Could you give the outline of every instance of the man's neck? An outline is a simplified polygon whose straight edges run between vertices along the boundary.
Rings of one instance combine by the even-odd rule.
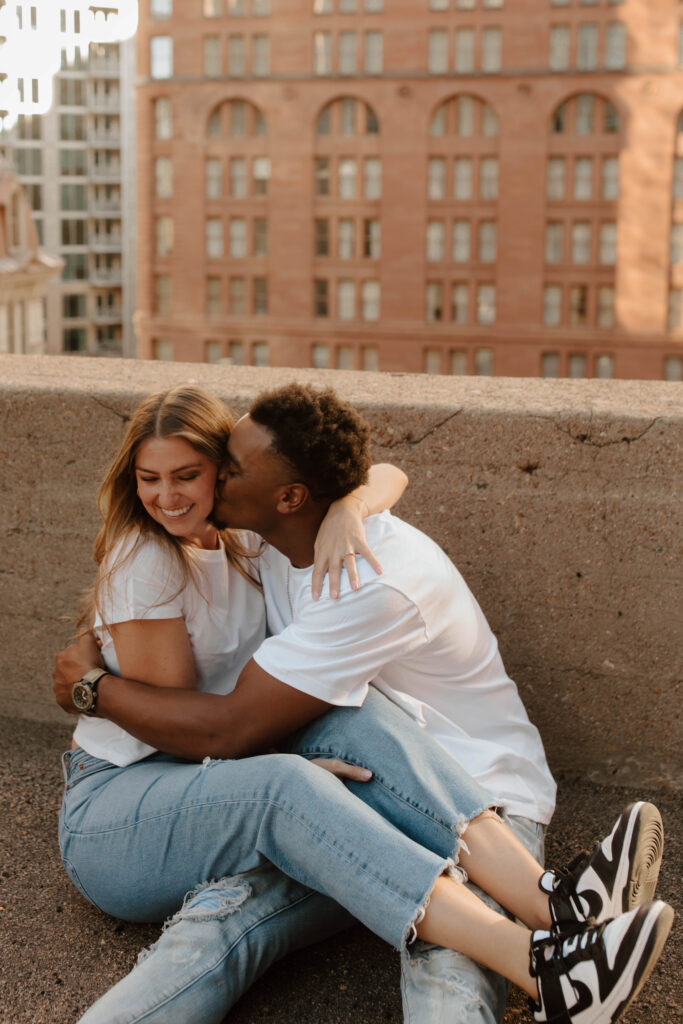
[[[272,530],[262,534],[264,540],[286,556],[295,568],[304,568],[312,565],[314,561],[314,545],[320,525],[327,511],[327,507],[312,509],[308,512],[281,518],[277,526]]]

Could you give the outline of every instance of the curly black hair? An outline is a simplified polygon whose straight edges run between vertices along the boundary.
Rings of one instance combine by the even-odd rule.
[[[366,481],[371,462],[369,451],[370,432],[368,426],[352,406],[340,400],[331,388],[319,392],[310,386],[293,384],[261,394],[248,411],[252,420],[269,430],[273,438],[271,450],[286,461],[296,473],[298,481],[306,484],[313,499],[333,501],[344,496]]]

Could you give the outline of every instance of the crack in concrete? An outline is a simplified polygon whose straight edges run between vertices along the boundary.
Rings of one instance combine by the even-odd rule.
[[[642,439],[662,417],[655,417],[640,433],[630,436],[623,434],[618,438],[600,440],[591,436],[593,421],[593,411],[589,415],[587,430],[583,431],[578,430],[555,420],[551,417],[540,414],[531,414],[532,418],[539,419],[552,423],[555,428],[576,442],[597,448],[601,448],[623,444],[629,445]]]
[[[91,395],[90,397],[92,401],[99,405],[103,408],[117,416],[124,424],[129,422],[131,418],[129,414],[123,413],[117,409],[103,401],[99,398]]]
[[[377,443],[384,448],[391,449],[406,445],[413,447],[419,445],[428,437],[432,435],[453,419],[462,413],[463,408],[459,408],[454,412],[450,414],[442,420],[435,424],[417,438],[413,438],[410,433],[402,438],[394,440],[383,440]]]

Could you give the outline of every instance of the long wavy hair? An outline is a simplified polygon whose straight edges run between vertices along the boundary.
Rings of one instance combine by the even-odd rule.
[[[140,446],[148,439],[177,437],[185,441],[219,468],[225,463],[227,444],[234,422],[229,410],[215,397],[200,387],[193,385],[182,385],[175,388],[150,395],[136,409],[119,450],[108,468],[98,494],[97,505],[103,524],[95,540],[94,556],[99,568],[94,585],[86,597],[81,622],[91,618],[95,609],[101,612],[100,596],[112,573],[120,568],[146,539],[153,537],[167,550],[179,567],[182,581],[174,595],[163,598],[171,601],[191,579],[201,589],[197,566],[193,558],[193,546],[182,538],[177,538],[169,533],[147,513],[138,495],[135,462]],[[229,562],[252,584],[260,586],[250,562],[257,552],[248,551],[237,531],[219,530]],[[130,538],[133,542],[125,546],[125,554],[111,565],[111,554],[119,543]]]

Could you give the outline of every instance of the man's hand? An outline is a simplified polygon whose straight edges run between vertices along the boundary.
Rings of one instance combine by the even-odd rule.
[[[55,668],[53,674],[53,688],[56,700],[62,709],[73,714],[79,713],[72,703],[72,689],[74,682],[78,681],[90,670],[104,665],[97,642],[92,632],[88,631],[80,636],[75,643],[71,645],[57,655],[55,661]]]

